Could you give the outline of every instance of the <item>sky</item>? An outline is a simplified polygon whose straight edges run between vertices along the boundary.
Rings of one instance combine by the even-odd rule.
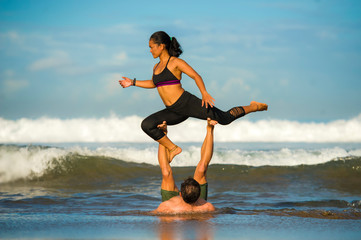
[[[164,108],[156,89],[143,89],[134,87],[122,89],[117,82],[123,76],[146,80],[151,79],[153,66],[159,61],[150,55],[148,43],[150,35],[155,31],[164,30],[180,42],[184,52],[181,57],[201,75],[208,91],[215,99],[216,106],[225,110],[237,105],[248,105],[251,100],[269,103],[269,111],[265,114],[255,114],[251,119],[280,119],[323,122],[357,117],[361,112],[361,1],[321,0],[292,1],[288,0],[271,1],[267,0],[221,1],[165,1],[107,0],[103,1],[81,0],[74,1],[20,0],[0,0],[0,118],[12,120],[27,118],[32,119],[46,117],[65,119],[80,118],[100,118],[112,115],[123,117],[135,115],[144,117]],[[183,76],[182,85],[189,92],[201,97],[195,82],[187,76]]]

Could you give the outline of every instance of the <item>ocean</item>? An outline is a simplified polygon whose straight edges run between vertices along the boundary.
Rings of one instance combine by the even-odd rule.
[[[215,213],[190,215],[154,215],[150,213],[161,201],[160,193],[161,175],[157,160],[157,144],[140,135],[138,139],[133,136],[139,134],[133,129],[140,121],[138,117],[123,118],[112,117],[105,119],[75,119],[65,120],[44,118],[38,119],[0,120],[0,220],[0,239],[7,239],[361,239],[361,163],[360,118],[323,123],[304,123],[275,120],[267,120],[256,122],[240,121],[227,127],[216,126],[214,154],[208,172],[209,193],[208,199],[217,209]],[[169,128],[170,133],[184,151],[172,161],[173,172],[178,186],[187,176],[192,176],[200,155],[200,149],[205,132],[204,122],[189,120],[183,125]],[[264,131],[248,129],[242,136],[238,136],[239,127],[260,127]],[[274,135],[273,139],[266,136],[281,130],[289,132]],[[226,141],[227,134],[234,141]],[[327,133],[320,133],[319,128],[323,128]],[[123,123],[122,129],[114,123]],[[342,136],[341,131],[349,131]]]

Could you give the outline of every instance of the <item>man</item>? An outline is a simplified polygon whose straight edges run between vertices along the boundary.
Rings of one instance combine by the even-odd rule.
[[[211,203],[207,202],[207,193],[208,185],[206,177],[207,169],[213,154],[213,133],[214,127],[218,122],[207,118],[207,133],[201,149],[201,158],[196,168],[193,178],[186,179],[181,185],[181,190],[180,193],[175,183],[169,161],[169,152],[163,145],[159,144],[158,153],[158,158],[162,174],[162,181],[161,188],[162,202],[157,209],[152,212],[155,213],[185,213],[208,212],[215,211],[214,207]],[[167,126],[165,122],[157,127],[163,130],[166,135],[167,133]]]

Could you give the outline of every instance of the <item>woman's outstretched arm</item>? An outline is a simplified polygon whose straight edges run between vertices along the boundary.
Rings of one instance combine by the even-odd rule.
[[[143,88],[155,88],[155,86],[152,80],[136,80],[125,77],[121,77],[123,78],[123,80],[119,80],[120,85],[124,88],[126,88],[130,86],[135,86]]]
[[[194,80],[202,95],[202,106],[206,106],[207,109],[208,105],[213,108],[215,99],[206,91],[206,88],[203,80],[201,76],[189,65],[183,60],[182,59],[178,59],[177,63],[177,67],[180,71],[184,73]]]

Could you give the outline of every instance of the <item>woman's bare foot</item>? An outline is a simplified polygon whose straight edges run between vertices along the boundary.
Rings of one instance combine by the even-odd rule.
[[[169,150],[169,163],[171,163],[174,157],[182,152],[182,149],[176,145],[173,149]]]
[[[254,108],[254,111],[267,111],[268,107],[268,105],[267,104],[254,101],[251,101],[250,106]]]
[[[168,149],[169,163],[172,162],[172,161],[174,157],[182,152],[182,149],[176,145],[174,145],[173,149]],[[161,130],[167,135],[167,125],[166,121],[163,121],[161,125],[160,123],[157,127]]]

